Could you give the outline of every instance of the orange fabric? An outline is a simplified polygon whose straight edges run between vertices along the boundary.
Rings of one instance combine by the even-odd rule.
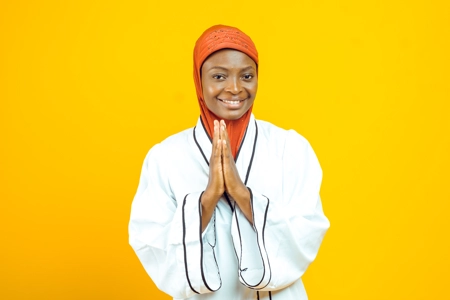
[[[194,50],[194,79],[198,101],[200,106],[201,118],[208,134],[212,139],[214,128],[213,120],[221,120],[211,112],[207,107],[203,99],[201,80],[201,68],[204,61],[213,53],[222,49],[232,49],[240,51],[246,54],[255,61],[258,66],[258,54],[255,46],[251,39],[244,33],[238,29],[233,27],[222,25],[215,25],[206,30],[197,41]],[[233,157],[235,158],[244,135],[251,115],[252,107],[240,118],[236,120],[225,120],[230,141]]]

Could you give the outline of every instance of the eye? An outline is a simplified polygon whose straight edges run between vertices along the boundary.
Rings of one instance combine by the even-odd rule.
[[[223,80],[225,79],[225,75],[221,74],[214,74],[212,77],[217,80]]]
[[[253,77],[253,75],[251,74],[245,74],[241,77],[245,80],[251,80]]]

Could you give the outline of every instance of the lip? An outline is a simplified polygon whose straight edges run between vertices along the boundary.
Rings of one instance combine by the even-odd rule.
[[[233,100],[223,99],[217,98],[221,103],[222,105],[230,109],[237,109],[241,108],[244,104],[244,100],[245,101],[249,98]],[[234,103],[226,102],[224,101],[231,101],[236,102],[234,101],[239,101],[238,103]]]

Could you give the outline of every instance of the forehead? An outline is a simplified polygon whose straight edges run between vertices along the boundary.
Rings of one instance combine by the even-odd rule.
[[[256,68],[256,63],[246,54],[240,51],[232,49],[222,49],[210,55],[204,62],[202,66],[202,70],[205,71],[216,67],[220,67],[228,69],[242,69],[250,67]]]

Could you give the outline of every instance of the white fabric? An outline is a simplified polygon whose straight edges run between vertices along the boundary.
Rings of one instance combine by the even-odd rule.
[[[267,122],[256,120],[252,115],[236,164],[241,178],[252,193],[253,227],[247,220],[233,200],[222,197],[205,231],[201,234],[201,212],[200,197],[207,185],[209,169],[208,163],[211,153],[211,142],[199,119],[197,126],[174,135],[153,147],[145,158],[138,189],[132,205],[129,232],[130,243],[148,273],[159,289],[177,299],[269,299],[296,300],[307,299],[301,278],[308,266],[315,258],[324,235],[329,226],[329,222],[323,213],[319,192],[322,176],[322,172],[316,156],[307,140],[294,131],[281,129]]]

